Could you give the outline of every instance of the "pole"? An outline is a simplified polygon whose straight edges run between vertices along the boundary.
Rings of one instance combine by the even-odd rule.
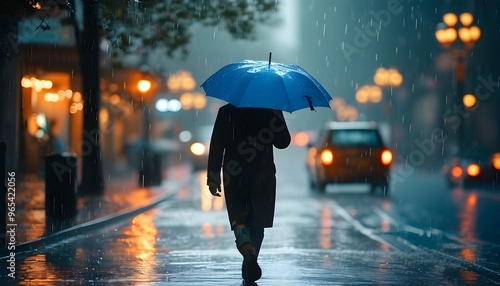
[[[455,57],[456,64],[455,69],[456,93],[455,98],[457,107],[460,112],[462,112],[466,109],[463,103],[464,88],[464,84],[466,75],[466,60],[464,51],[461,50],[456,52]],[[462,155],[462,153],[465,149],[465,140],[464,140],[466,117],[462,117],[462,120],[458,126],[456,131],[457,141],[457,149],[458,155]]]
[[[151,148],[150,143],[150,133],[151,117],[149,104],[146,102],[143,103],[143,136],[141,150],[141,160],[139,168],[139,187],[146,187],[160,185],[162,180],[161,175],[161,163],[160,158],[157,152]]]

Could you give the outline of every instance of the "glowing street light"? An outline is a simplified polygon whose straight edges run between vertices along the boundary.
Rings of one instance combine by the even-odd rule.
[[[467,56],[481,36],[481,31],[479,27],[473,25],[474,17],[470,12],[464,12],[458,16],[453,13],[446,13],[443,17],[443,22],[438,24],[435,33],[435,37],[442,47],[451,52],[455,63],[455,80],[456,102],[458,106],[462,106],[470,108],[476,104],[474,95],[469,95],[463,96],[463,92],[467,66]],[[462,151],[464,136],[464,124],[460,124],[458,132],[458,151]]]
[[[362,104],[367,103],[377,103],[381,101],[382,97],[382,90],[379,86],[375,85],[364,85],[361,87],[356,91],[355,98],[357,102]]]
[[[151,122],[150,111],[151,109],[149,105],[153,96],[152,92],[153,82],[146,78],[137,81],[136,87],[142,99],[143,111],[143,132],[141,162],[139,169],[139,183],[141,187],[144,187],[161,184],[161,175],[159,163],[150,147],[150,134]]]
[[[463,97],[463,103],[466,108],[471,108],[475,106],[477,102],[475,95],[471,94],[465,94]]]
[[[151,88],[151,81],[147,80],[140,80],[137,84],[137,86],[138,90],[142,93],[147,93]]]
[[[377,68],[377,69],[373,79],[375,83],[379,86],[386,87],[397,87],[401,85],[403,81],[403,77],[402,76],[396,68],[392,68],[386,69],[382,67]]]

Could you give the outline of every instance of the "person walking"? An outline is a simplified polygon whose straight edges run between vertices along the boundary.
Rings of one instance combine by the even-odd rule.
[[[262,272],[257,260],[264,236],[264,228],[269,228],[273,226],[276,192],[276,170],[274,162],[273,147],[283,149],[289,146],[291,139],[282,111],[262,108],[238,108],[230,104],[226,104],[219,109],[212,133],[207,166],[207,184],[212,195],[221,197],[221,169],[223,182],[225,200],[231,229],[234,233],[236,246],[243,257],[242,268],[242,276],[245,284],[251,284],[261,278]]]

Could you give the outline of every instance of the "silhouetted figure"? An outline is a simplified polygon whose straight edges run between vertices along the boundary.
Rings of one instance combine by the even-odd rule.
[[[284,149],[290,144],[291,138],[285,121],[281,111],[258,108],[237,108],[232,105],[228,104],[219,109],[211,138],[208,162],[208,173],[207,184],[213,196],[220,196],[221,186],[221,167],[224,186],[225,199],[231,228],[236,238],[236,245],[239,251],[243,255],[242,276],[245,281],[253,282],[261,278],[261,270],[258,264],[257,259],[264,236],[264,228],[272,227],[274,217],[276,189],[275,167],[273,153],[273,146],[280,149]]]

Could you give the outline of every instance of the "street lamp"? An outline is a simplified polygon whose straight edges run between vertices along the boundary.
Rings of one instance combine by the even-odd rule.
[[[138,89],[142,94],[146,94],[151,88],[151,81],[147,80],[140,80],[139,82],[138,80],[137,87]]]
[[[471,13],[465,12],[458,16],[453,13],[448,13],[443,16],[443,22],[438,24],[435,34],[436,39],[441,45],[444,48],[450,52],[455,62],[455,80],[456,106],[463,110],[464,107],[464,100],[470,100],[470,97],[464,99],[464,83],[466,75],[467,63],[467,56],[481,36],[481,31],[479,27],[472,25],[474,18]],[[459,154],[463,150],[464,132],[464,124],[460,124],[457,131],[458,150]]]
[[[140,94],[143,108],[143,136],[141,150],[141,160],[139,170],[139,186],[146,187],[160,184],[162,179],[161,176],[161,164],[159,154],[153,154],[153,151],[150,147],[150,127],[151,123],[150,110],[150,104],[152,96],[151,92],[152,82],[147,79],[142,79],[137,82],[137,89]]]
[[[147,144],[149,141],[150,118],[149,97],[150,97],[148,92],[150,91],[151,87],[151,81],[150,81],[146,79],[142,79],[144,80],[139,80],[137,84],[137,89],[140,93],[142,102],[143,112],[143,138],[144,144]]]

